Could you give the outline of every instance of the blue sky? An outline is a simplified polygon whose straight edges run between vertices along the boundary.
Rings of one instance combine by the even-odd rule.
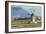
[[[11,5],[11,12],[12,16],[16,16],[14,17],[19,18],[23,17],[21,18],[26,17],[30,17],[30,13],[31,14],[33,13],[30,11],[35,10],[33,11],[35,14],[35,16],[40,16],[41,18],[41,14],[42,10],[41,12],[41,6],[33,6],[21,5]],[[28,16],[28,14],[29,14],[29,15]]]

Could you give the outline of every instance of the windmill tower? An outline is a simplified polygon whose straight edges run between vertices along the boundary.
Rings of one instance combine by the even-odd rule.
[[[32,23],[38,23],[36,21],[35,12],[34,14],[35,10],[33,8],[32,11],[32,16],[31,14],[32,18]]]

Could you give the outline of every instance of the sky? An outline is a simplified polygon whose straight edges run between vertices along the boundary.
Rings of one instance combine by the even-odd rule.
[[[33,11],[35,15],[36,16],[40,16],[41,18],[42,13],[41,15],[42,10],[41,12],[41,6],[33,6],[21,5],[11,5],[11,15],[14,17],[19,18],[30,17],[31,13],[32,15],[32,10],[35,10]]]

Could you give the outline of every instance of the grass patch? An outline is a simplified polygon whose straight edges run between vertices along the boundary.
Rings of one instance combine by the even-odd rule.
[[[17,21],[13,21],[11,25],[13,25],[10,27],[15,28],[30,28],[41,27],[41,22],[37,22],[37,24],[35,23],[31,23],[31,20],[15,20]]]

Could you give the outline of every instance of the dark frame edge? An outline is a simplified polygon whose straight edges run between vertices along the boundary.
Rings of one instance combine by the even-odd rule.
[[[44,32],[45,30],[45,2],[44,4]]]
[[[4,1],[7,2],[11,2],[15,3],[13,2],[20,3],[26,3],[37,4],[46,4],[43,2],[44,3],[38,2],[32,2],[20,1]]]
[[[5,33],[8,33],[8,2],[5,2]]]

